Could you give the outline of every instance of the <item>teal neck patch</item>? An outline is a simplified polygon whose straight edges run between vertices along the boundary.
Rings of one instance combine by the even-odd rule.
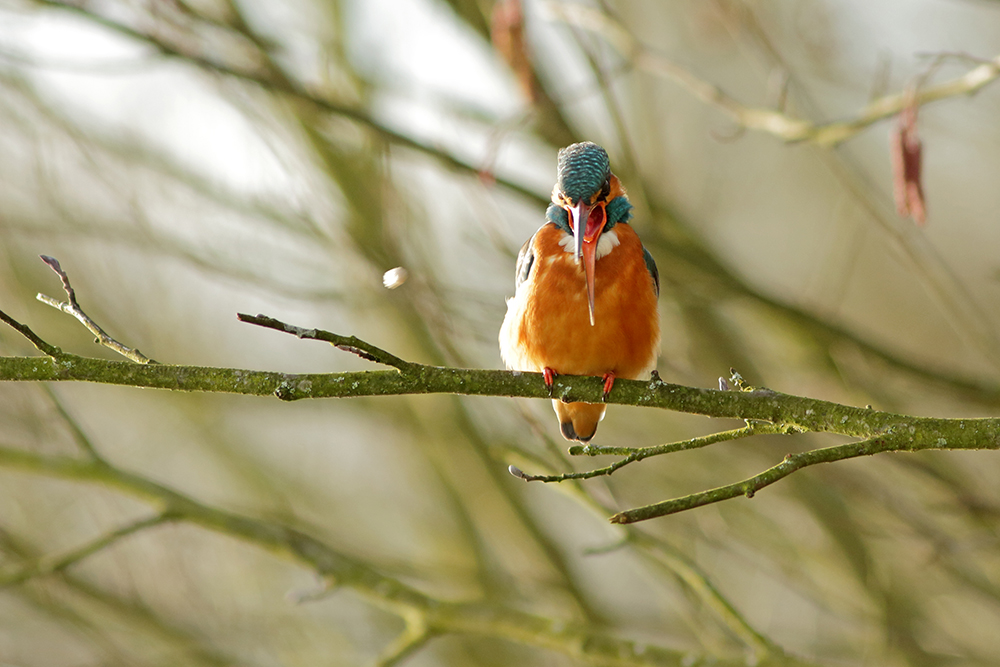
[[[628,222],[632,217],[632,205],[626,196],[619,196],[609,202],[606,207],[607,217],[607,223],[604,229],[609,229],[619,222]]]

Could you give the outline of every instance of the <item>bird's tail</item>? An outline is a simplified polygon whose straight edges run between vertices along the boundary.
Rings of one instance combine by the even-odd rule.
[[[587,442],[591,440],[596,432],[598,424],[604,417],[606,405],[579,402],[565,403],[559,400],[553,400],[553,407],[559,419],[562,433],[567,440],[576,440],[582,442]]]

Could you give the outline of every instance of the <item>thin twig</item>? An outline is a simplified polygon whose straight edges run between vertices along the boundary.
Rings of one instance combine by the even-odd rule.
[[[339,349],[352,353],[366,360],[371,361],[396,368],[404,372],[409,371],[419,365],[404,360],[382,349],[354,336],[344,336],[327,331],[313,328],[308,329],[289,324],[268,316],[259,314],[255,316],[243,313],[236,313],[239,321],[292,334],[299,338],[329,342]]]
[[[86,455],[98,461],[104,461],[104,459],[97,450],[94,444],[83,429],[78,420],[71,415],[64,404],[62,400],[49,384],[43,384],[42,389],[48,396],[53,405],[66,425],[70,430],[74,439]]]
[[[416,151],[434,158],[449,168],[479,174],[477,166],[463,161],[454,155],[431,144],[425,143],[394,129],[378,120],[364,108],[327,99],[276,71],[261,72],[219,61],[208,55],[193,50],[182,44],[171,42],[157,34],[141,30],[92,10],[91,6],[55,0],[34,0],[37,4],[58,8],[81,15],[94,22],[152,47],[164,56],[181,59],[211,72],[238,79],[257,85],[269,91],[289,96],[312,105],[324,112],[345,118],[363,125],[391,144]],[[545,201],[537,192],[509,179],[498,176],[493,180],[508,189],[532,200]],[[265,58],[267,54],[258,54]]]
[[[75,292],[71,285],[67,274],[55,258],[40,254],[41,259],[59,276],[68,298],[68,302],[62,302],[41,293],[36,294],[36,299],[74,317],[84,325],[96,338],[96,342],[118,353],[134,362],[142,364],[153,364],[157,362],[145,356],[137,349],[130,348],[120,343],[111,337],[93,320],[81,309],[76,299]]]
[[[787,667],[801,663],[790,661],[784,662],[785,653],[783,649],[756,629],[719,590],[704,571],[664,539],[655,537],[630,525],[619,524],[618,540],[604,546],[585,550],[588,555],[597,555],[630,546],[637,547],[635,553],[657,567],[667,569],[681,581],[716,614],[723,625],[741,639],[755,654],[754,664],[766,664],[770,658],[781,657],[777,662]],[[615,511],[595,498],[593,494],[585,493],[581,484],[576,480],[561,486],[599,517],[606,518]],[[528,454],[527,459],[536,459]]]
[[[407,618],[406,628],[381,654],[375,662],[375,667],[395,667],[425,645],[435,636],[425,624],[422,616],[412,614],[412,618]]]
[[[589,664],[611,664],[655,667],[681,664],[685,659],[684,652],[611,635],[590,624],[569,622],[528,613],[511,606],[475,602],[461,603],[433,597],[401,580],[383,574],[373,566],[307,533],[277,522],[233,513],[201,503],[151,479],[107,465],[63,456],[44,456],[31,452],[0,446],[0,467],[99,485],[156,505],[170,507],[170,520],[181,521],[221,534],[244,540],[266,551],[287,557],[326,580],[354,590],[373,605],[398,615],[418,629],[421,623],[433,633],[443,635],[479,635],[503,639],[533,648],[557,651]],[[712,659],[718,667],[737,667],[746,663],[743,659]],[[762,660],[759,665],[788,666],[786,661]],[[398,646],[419,647],[405,642]]]
[[[28,565],[0,572],[0,588],[23,583],[31,579],[55,573],[60,572],[124,538],[142,530],[172,520],[171,516],[165,513],[161,513],[132,523],[105,534],[89,542],[58,557],[43,557]]]
[[[781,463],[766,470],[759,474],[736,483],[658,503],[624,511],[614,515],[609,519],[613,523],[632,523],[672,514],[722,501],[742,495],[752,499],[756,492],[803,468],[821,463],[833,462],[893,450],[885,445],[890,436],[887,434],[852,443],[787,455]]]
[[[627,532],[628,542],[636,547],[635,552],[651,564],[667,570],[676,576],[716,614],[724,626],[741,639],[745,645],[753,651],[757,661],[764,661],[769,657],[778,658],[779,663],[787,659],[784,649],[758,630],[715,585],[707,574],[691,559],[662,539],[653,536],[632,526],[622,526]],[[786,664],[790,667],[799,663],[789,660]]]
[[[576,445],[569,448],[569,453],[574,456],[621,455],[626,457],[605,467],[583,472],[577,472],[547,475],[534,475],[525,473],[513,465],[508,468],[511,474],[525,481],[559,482],[577,479],[587,479],[611,474],[624,466],[653,456],[700,448],[717,443],[763,434],[787,433],[788,429],[785,425],[762,422],[754,422],[740,428],[662,445],[641,448],[619,447],[605,447],[590,445],[582,446]]]
[[[734,99],[717,86],[700,78],[685,68],[656,53],[638,41],[620,24],[599,10],[584,8],[574,3],[571,11],[561,3],[549,3],[549,9],[562,21],[600,34],[625,58],[630,60],[639,68],[671,80],[683,87],[697,99],[722,111],[741,127],[771,134],[787,142],[810,142],[825,147],[832,147],[851,138],[874,123],[894,116],[907,106],[908,98],[906,91],[883,96],[870,102],[853,119],[815,124],[776,110],[746,106]],[[936,85],[923,87],[916,96],[916,105],[921,106],[930,102],[961,95],[969,95],[1000,78],[1000,55],[992,59],[981,59],[979,65],[960,76]]]
[[[40,338],[26,325],[22,324],[14,319],[6,313],[0,310],[0,320],[7,324],[14,329],[31,342],[33,346],[41,352],[51,357],[58,357],[63,354],[61,349],[48,343]]]
[[[629,447],[615,447],[594,445],[578,446],[569,447],[569,454],[576,456],[591,456],[610,455],[637,456],[636,461],[653,456],[700,448],[719,442],[733,440],[756,435],[787,433],[788,429],[785,425],[762,422],[752,422],[743,427],[700,437],[654,446],[637,448]]]

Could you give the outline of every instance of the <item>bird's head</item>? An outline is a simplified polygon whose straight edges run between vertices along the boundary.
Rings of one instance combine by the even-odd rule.
[[[582,261],[586,278],[591,326],[594,326],[594,308],[596,252],[600,235],[620,221],[627,220],[631,206],[626,198],[624,189],[611,171],[608,155],[602,147],[592,142],[582,142],[560,149],[558,156],[557,181],[552,193],[553,213],[565,211],[567,223],[574,237],[575,256],[578,262]]]

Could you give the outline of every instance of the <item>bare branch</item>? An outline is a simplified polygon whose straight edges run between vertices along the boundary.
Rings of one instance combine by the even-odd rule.
[[[736,483],[674,499],[621,512],[609,518],[612,523],[631,523],[668,515],[722,501],[742,495],[752,499],[756,492],[803,468],[821,463],[831,462],[902,449],[891,435],[886,435],[842,445],[787,455],[782,462],[757,475]]]
[[[0,588],[23,583],[31,579],[59,572],[108,547],[124,538],[147,528],[161,524],[172,519],[168,514],[160,514],[128,524],[99,537],[58,557],[44,557],[28,565],[0,571]]]
[[[461,603],[432,597],[313,536],[280,523],[233,513],[201,503],[150,479],[101,463],[59,456],[46,456],[0,446],[0,467],[100,485],[168,509],[171,520],[187,522],[218,533],[243,540],[267,551],[283,556],[316,573],[320,578],[354,590],[374,605],[403,617],[415,632],[390,648],[405,653],[419,648],[424,638],[439,634],[477,635],[490,636],[529,646],[562,652],[588,663],[643,667],[707,664],[686,659],[684,652],[610,636],[590,625],[534,615],[512,607],[473,602]],[[768,656],[757,663],[760,667],[803,664],[778,655]],[[737,667],[746,663],[741,659],[712,659],[711,664],[721,667]],[[393,652],[387,651],[382,658],[393,665]]]
[[[873,124],[894,116],[907,107],[911,99],[907,90],[874,99],[852,119],[815,124],[777,110],[749,107],[737,101],[717,86],[700,78],[685,68],[658,54],[637,40],[621,25],[601,11],[572,5],[572,11],[561,2],[547,5],[561,21],[601,34],[624,57],[640,68],[673,81],[684,88],[701,102],[719,109],[741,128],[769,133],[787,142],[811,142],[823,147],[832,147],[851,138]],[[979,59],[980,64],[959,77],[920,89],[912,99],[916,106],[951,97],[972,94],[1000,78],[1000,56],[987,60]]]
[[[402,662],[425,645],[435,636],[423,623],[421,618],[416,618],[408,620],[404,632],[397,637],[395,641],[384,650],[375,663],[375,667],[394,667]]]
[[[611,474],[624,466],[653,456],[700,448],[717,443],[763,434],[787,433],[788,429],[782,425],[759,422],[753,422],[742,428],[720,432],[706,436],[656,446],[639,448],[623,447],[606,447],[591,445],[580,446],[576,445],[569,447],[569,453],[574,456],[621,455],[625,457],[605,467],[583,472],[576,472],[548,475],[530,475],[511,465],[509,470],[512,475],[526,481],[559,482],[577,479],[587,479]]]
[[[78,4],[56,0],[33,0],[39,4],[82,15],[96,23],[153,48],[161,55],[186,61],[209,72],[251,83],[271,92],[287,96],[314,106],[318,110],[359,123],[390,144],[413,150],[433,158],[447,168],[478,175],[481,170],[475,165],[467,163],[446,150],[418,140],[379,121],[365,109],[356,105],[345,104],[323,97],[287,77],[281,71],[242,68],[220,60],[181,44],[172,42],[153,32],[144,31],[98,12],[89,5]],[[538,193],[512,180],[497,176],[493,180],[507,189],[532,200],[545,201]],[[265,58],[267,54],[258,54]]]
[[[17,331],[31,342],[33,346],[41,352],[51,357],[56,357],[62,354],[60,348],[51,345],[40,338],[26,325],[22,324],[14,319],[6,313],[0,310],[0,320],[7,324]]]
[[[656,379],[645,381],[621,379],[615,382],[616,391],[604,399],[601,377],[558,375],[550,393],[540,373],[431,366],[402,360],[358,338],[296,327],[272,320],[278,330],[316,332],[314,338],[354,348],[376,357],[380,363],[392,363],[397,370],[335,373],[290,374],[255,370],[154,364],[140,365],[117,361],[96,359],[60,352],[58,364],[41,363],[34,357],[0,357],[0,381],[80,381],[153,388],[265,396],[271,394],[285,400],[441,393],[481,396],[539,398],[652,407],[714,417],[766,422],[785,432],[803,431],[824,432],[867,438],[885,433],[889,428],[913,428],[914,433],[904,449],[992,449],[1000,447],[1000,419],[951,419],[908,416],[791,395],[764,388],[747,388],[742,391],[723,391],[672,384]],[[699,440],[662,446],[664,453],[672,447],[697,446]],[[32,334],[42,349],[57,349]],[[644,451],[651,456],[658,448],[610,451]],[[4,315],[17,330],[28,329]]]
[[[286,323],[271,317],[259,314],[255,316],[238,312],[237,318],[243,322],[292,334],[301,339],[319,340],[331,343],[339,349],[349,352],[367,360],[397,368],[404,372],[412,369],[414,364],[407,362],[384,350],[353,336],[347,337],[319,329],[307,329]]]
[[[137,349],[130,348],[120,343],[111,337],[92,319],[82,310],[77,302],[75,292],[71,285],[67,274],[56,259],[45,255],[39,256],[60,278],[68,298],[68,302],[61,302],[51,297],[40,293],[36,295],[37,300],[73,316],[95,335],[95,342],[111,349],[134,362],[142,364],[153,364],[157,362],[145,356]]]
[[[668,384],[655,376],[650,381],[618,380],[615,391],[605,402],[665,409],[722,418],[736,418],[748,421],[748,427],[650,448],[579,448],[573,454],[625,454],[625,458],[605,468],[582,473],[542,476],[529,475],[512,466],[510,473],[527,481],[566,481],[608,475],[627,464],[654,455],[694,448],[760,433],[831,432],[865,439],[860,442],[788,456],[781,464],[743,482],[617,514],[613,522],[632,522],[660,516],[755,492],[807,465],[884,452],[948,449],[1000,449],[1000,419],[949,419],[907,416],[790,395],[737,383],[740,391],[722,391]],[[375,396],[436,393],[557,399],[595,403],[605,400],[601,377],[558,376],[551,392],[539,373],[436,367],[404,361],[360,339],[289,325],[267,316],[241,316],[242,320],[311,339],[324,340],[373,360],[393,365],[396,370],[297,375],[235,369],[190,367],[105,361],[63,353],[46,364],[35,358],[0,357],[0,380],[72,380],[185,390],[276,396],[284,401],[308,398]]]

